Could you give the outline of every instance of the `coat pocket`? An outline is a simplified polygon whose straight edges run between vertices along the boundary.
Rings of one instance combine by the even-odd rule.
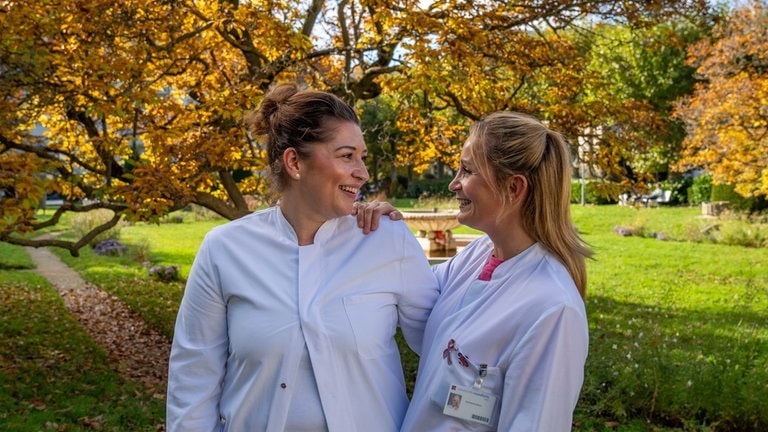
[[[480,373],[480,367],[467,359],[466,366],[456,360],[455,353],[449,353],[455,357],[451,364],[446,361],[441,362],[441,367],[436,378],[439,383],[434,389],[430,397],[431,401],[442,410],[446,403],[451,385],[472,388],[478,380]],[[493,411],[492,426],[487,429],[477,423],[472,423],[461,420],[456,420],[472,425],[471,430],[481,431],[486,430],[495,430],[495,425],[498,421],[502,397],[504,378],[502,370],[497,367],[488,366],[485,370],[485,375],[478,391],[496,396],[496,404]]]

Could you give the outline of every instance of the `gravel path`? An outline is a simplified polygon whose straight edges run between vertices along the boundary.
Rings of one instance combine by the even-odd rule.
[[[167,365],[171,342],[164,336],[146,325],[141,318],[118,299],[82,279],[78,273],[66,265],[54,254],[46,248],[30,248],[26,250],[36,264],[35,272],[46,278],[63,298],[66,306],[96,342],[108,352],[110,360],[121,375],[127,379],[142,383],[157,397],[164,398],[167,378]]]

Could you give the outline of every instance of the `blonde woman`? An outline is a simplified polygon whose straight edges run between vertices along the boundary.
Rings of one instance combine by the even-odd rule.
[[[514,112],[495,112],[474,123],[462,150],[459,171],[449,186],[459,204],[458,222],[486,233],[448,261],[432,267],[442,291],[427,323],[414,394],[401,431],[476,431],[563,432],[571,430],[572,415],[580,393],[588,347],[588,324],[583,299],[586,288],[585,260],[591,253],[574,229],[570,214],[570,191],[571,173],[569,149],[563,137],[532,117]],[[384,203],[375,203],[359,213],[361,221],[376,219],[378,214],[390,212],[393,208]],[[461,396],[461,409],[450,409],[449,397]]]

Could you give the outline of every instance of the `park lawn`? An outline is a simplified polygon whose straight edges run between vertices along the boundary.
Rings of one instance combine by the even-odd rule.
[[[110,364],[106,352],[92,340],[67,310],[61,298],[44,278],[31,272],[0,267],[0,359],[0,430],[21,432],[102,430],[107,431],[156,431],[164,425],[164,398],[146,393],[140,385],[122,380]],[[20,246],[0,246],[0,262],[24,262],[30,259]]]
[[[576,431],[611,430],[621,431],[670,430],[768,430],[768,411],[764,408],[768,393],[768,250],[743,247],[658,239],[683,238],[713,222],[700,218],[699,208],[663,208],[641,209],[613,206],[572,206],[576,227],[596,253],[588,264],[589,284],[586,305],[590,320],[590,353],[587,363],[584,388],[575,414]],[[58,254],[90,280],[121,298],[151,323],[170,337],[177,307],[183,291],[183,282],[167,284],[151,280],[145,268],[124,258],[101,257],[85,249],[81,258],[73,259],[65,252]],[[194,222],[185,217],[183,223],[154,225],[136,224],[122,229],[122,240],[128,244],[149,244],[151,264],[179,265],[185,276],[206,231],[223,221]],[[642,228],[648,237],[621,237],[613,229],[620,226]],[[416,365],[415,356],[405,355],[406,378],[412,381]]]
[[[765,405],[768,398],[768,250],[702,243],[663,241],[654,238],[620,237],[612,229],[617,226],[645,226],[647,231],[682,234],[712,224],[711,220],[699,218],[699,209],[685,208],[637,209],[616,207],[574,208],[574,220],[596,253],[594,261],[589,262],[589,290],[586,304],[590,320],[591,343],[585,382],[576,416],[587,419],[610,413],[614,419],[647,418],[686,426],[692,431],[703,425],[718,426],[724,430],[763,430],[768,426]]]

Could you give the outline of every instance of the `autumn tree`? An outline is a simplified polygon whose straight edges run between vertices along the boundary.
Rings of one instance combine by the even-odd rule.
[[[616,181],[637,182],[630,165],[642,165],[641,158],[655,148],[659,138],[673,129],[668,120],[669,103],[689,81],[672,75],[676,72],[685,73],[682,63],[689,34],[675,28],[663,28],[654,20],[639,14],[637,5],[625,4],[628,9],[611,9],[605,4],[582,4],[581,10],[572,4],[549,2],[550,7],[510,7],[506,12],[487,4],[464,4],[424,15],[416,35],[435,42],[424,49],[408,51],[402,60],[408,64],[432,64],[440,66],[407,68],[404,73],[388,76],[383,82],[386,88],[398,91],[402,100],[400,125],[406,133],[404,140],[410,150],[399,156],[421,170],[438,158],[454,166],[468,122],[494,110],[518,110],[536,115],[567,135],[573,144],[591,142],[595,150],[584,155],[585,161],[598,172],[611,174]],[[627,76],[633,72],[646,78],[660,75],[655,81],[621,80],[625,87],[620,91],[615,75],[600,65],[618,61],[625,67]],[[618,42],[623,51],[616,52],[616,39],[608,46],[606,34],[601,34],[602,20],[627,31]],[[706,23],[707,14],[686,14],[694,23]],[[664,6],[658,4],[645,10],[668,13]],[[665,85],[653,95],[651,87],[657,84]],[[680,3],[681,12],[688,12],[687,5]],[[631,42],[638,35],[642,36],[642,42]],[[658,98],[662,92],[669,100]]]
[[[704,40],[691,48],[689,61],[702,80],[692,96],[681,100],[677,113],[685,122],[688,134],[684,142],[684,153],[678,169],[705,168],[712,176],[714,184],[733,184],[736,191],[745,197],[768,195],[768,56],[768,5],[763,1],[754,1],[735,10],[729,19],[716,28],[711,39]]]
[[[454,163],[467,121],[495,109],[515,109],[537,114],[573,135],[591,126],[596,103],[580,102],[584,60],[561,32],[588,16],[637,23],[653,22],[674,13],[698,13],[705,9],[705,1],[639,1],[578,0],[505,2],[327,1],[268,1],[207,0],[159,1],[55,0],[44,2],[1,0],[0,11],[0,240],[18,245],[67,247],[73,255],[99,232],[125,218],[151,221],[190,204],[201,205],[231,220],[251,212],[246,197],[260,197],[265,189],[263,147],[259,138],[250,136],[241,125],[242,114],[256,107],[266,90],[278,81],[295,81],[333,92],[353,104],[385,95],[398,103],[396,129],[405,131],[394,162],[420,169],[436,159]],[[80,240],[30,239],[26,234],[58,223],[65,212],[86,212],[100,208],[112,209],[116,217]],[[47,192],[58,192],[69,201],[49,219],[38,219],[38,204]]]

